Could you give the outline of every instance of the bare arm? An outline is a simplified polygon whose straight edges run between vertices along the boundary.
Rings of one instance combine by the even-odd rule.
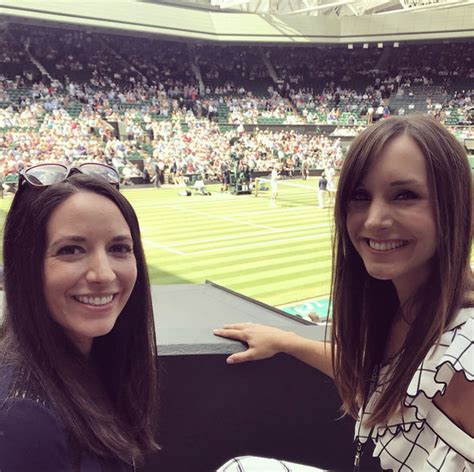
[[[320,341],[315,341],[299,336],[294,333],[276,328],[252,323],[238,323],[225,325],[222,329],[218,329],[214,330],[214,334],[227,338],[235,339],[245,343],[249,346],[246,351],[233,354],[227,358],[227,363],[231,364],[264,359],[271,357],[280,352],[288,354],[309,365],[319,370],[332,378],[334,377],[331,359],[331,344]]]
[[[434,402],[438,407],[447,416],[458,426],[469,435],[474,438],[474,416],[472,413],[472,407],[474,403],[474,382],[467,380],[463,372],[456,372],[448,385],[444,395],[435,397]],[[471,410],[471,414],[467,413]]]

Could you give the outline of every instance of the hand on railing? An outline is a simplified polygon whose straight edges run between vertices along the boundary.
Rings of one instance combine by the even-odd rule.
[[[231,364],[259,360],[269,358],[280,352],[284,351],[284,346],[289,338],[294,337],[293,333],[269,326],[252,323],[237,323],[224,325],[224,327],[213,331],[215,335],[227,338],[235,339],[245,343],[249,346],[246,351],[233,354],[227,358],[226,363]]]

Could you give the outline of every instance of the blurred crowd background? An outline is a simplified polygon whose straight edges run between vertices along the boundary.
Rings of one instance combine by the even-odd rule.
[[[456,42],[452,43],[402,44],[397,48],[348,49],[344,47],[225,46],[130,37],[35,26],[10,25],[0,35],[0,177],[3,182],[17,175],[22,168],[44,162],[60,162],[67,165],[83,161],[108,162],[120,170],[125,184],[133,182],[135,177],[157,183],[180,183],[185,176],[199,174],[210,180],[222,180],[236,162],[248,172],[269,172],[276,166],[283,175],[304,175],[306,169],[337,169],[342,161],[346,143],[371,122],[394,115],[425,113],[433,116],[451,130],[461,141],[474,136],[474,87],[474,68],[471,43]]]

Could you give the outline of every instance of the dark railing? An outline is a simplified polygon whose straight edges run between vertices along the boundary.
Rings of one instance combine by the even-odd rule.
[[[153,286],[153,292],[159,349],[161,414],[158,426],[158,438],[163,450],[149,459],[142,471],[151,472],[162,470],[171,472],[194,471],[211,472],[231,457],[248,454],[285,459],[339,472],[352,471],[354,421],[348,418],[340,418],[340,401],[332,380],[314,369],[282,353],[266,360],[228,366],[224,360],[230,354],[245,348],[241,343],[216,337],[211,330],[230,322],[249,321],[268,324],[292,331],[315,340],[324,340],[325,326],[305,325],[272,308],[243,297],[210,283],[200,285]],[[380,470],[367,464],[363,471]]]

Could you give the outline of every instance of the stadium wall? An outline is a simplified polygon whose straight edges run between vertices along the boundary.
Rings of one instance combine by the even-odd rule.
[[[8,21],[23,21],[49,25],[55,23],[62,27],[66,25],[84,26],[91,30],[105,29],[136,34],[159,35],[167,37],[208,41],[277,43],[290,45],[318,43],[325,44],[341,44],[370,42],[454,39],[474,38],[474,6],[461,7],[434,11],[393,13],[358,17],[354,16],[338,18],[305,16],[283,16],[220,12],[186,8],[181,6],[161,5],[131,0],[64,2],[60,0],[52,0],[42,3],[32,0],[5,0],[0,7],[0,15]]]

